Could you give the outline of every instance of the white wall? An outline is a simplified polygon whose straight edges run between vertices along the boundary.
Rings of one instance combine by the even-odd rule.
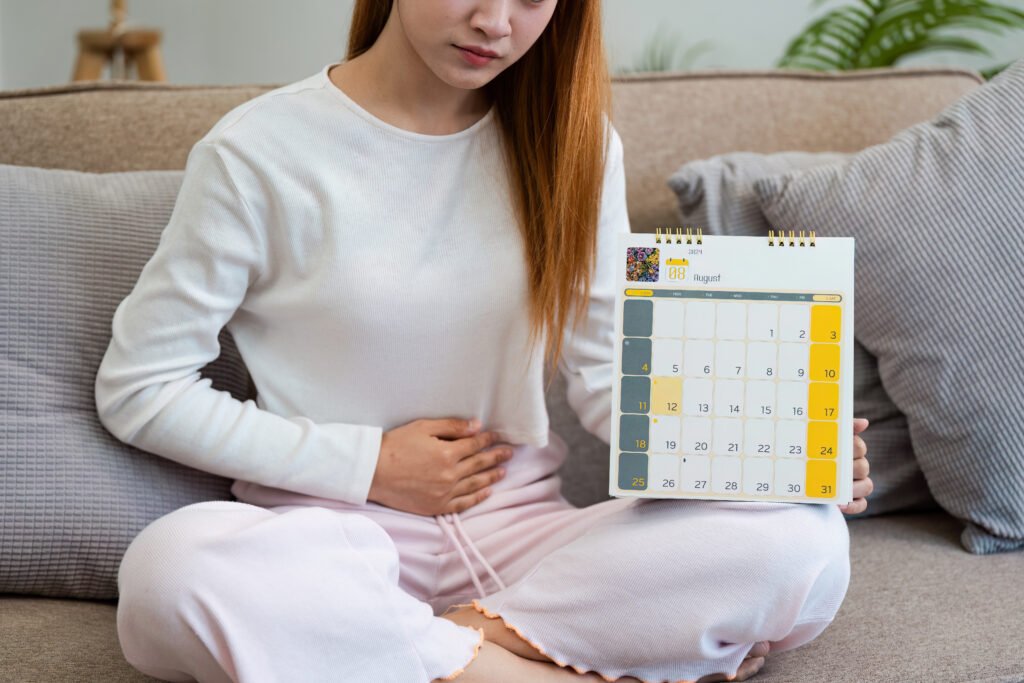
[[[170,81],[177,83],[284,83],[304,76],[344,54],[352,0],[128,0],[130,23],[160,28],[165,36],[162,52]],[[805,0],[604,0],[607,43],[613,70],[633,64],[645,43],[660,25],[676,34],[684,47],[709,40],[712,48],[693,62],[694,67],[766,68],[773,66],[791,37],[803,28],[809,19],[821,12]],[[0,0],[0,87],[8,89],[63,83],[70,79],[77,51],[75,36],[79,28],[103,28],[109,20],[109,0]],[[937,52],[917,57],[904,63],[960,64],[978,69],[1024,56],[1024,30],[1010,37],[986,38],[994,53],[991,59]],[[829,0],[825,7],[844,4],[853,0]],[[1003,0],[1023,9],[1024,0]]]
[[[169,81],[177,83],[215,84],[220,83],[275,83],[287,81],[343,54],[352,0],[128,0],[129,23],[141,27],[159,28],[163,34],[162,54]],[[0,0],[4,20],[0,39],[7,53],[3,87],[10,89],[62,83],[71,79],[77,51],[76,32],[82,28],[101,29],[109,24],[109,0]]]

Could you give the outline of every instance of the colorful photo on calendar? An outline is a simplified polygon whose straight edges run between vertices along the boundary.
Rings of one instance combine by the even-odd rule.
[[[659,247],[628,247],[626,251],[626,280],[646,282],[657,282],[659,269]]]

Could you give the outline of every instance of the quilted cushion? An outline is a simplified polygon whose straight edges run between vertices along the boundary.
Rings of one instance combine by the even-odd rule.
[[[96,371],[110,340],[112,314],[155,249],[173,207],[182,179],[182,171],[149,171],[101,174],[0,164],[0,320],[0,452],[0,592],[83,598],[116,598],[116,571],[126,546],[148,522],[179,507],[202,500],[230,498],[230,480],[192,469],[121,443],[103,428],[95,412],[94,383]],[[249,376],[228,332],[221,331],[221,356],[201,371],[217,387],[241,399],[249,397]]]

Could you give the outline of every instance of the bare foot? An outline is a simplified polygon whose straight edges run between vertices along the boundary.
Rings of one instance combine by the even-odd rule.
[[[607,683],[597,672],[577,673],[574,669],[560,666],[509,629],[501,619],[490,619],[470,606],[464,606],[441,616],[458,624],[484,630],[485,640],[476,659],[467,666],[464,672],[457,677],[459,683],[475,683],[479,681],[489,683],[519,683],[524,680],[540,683]],[[621,677],[614,683],[643,683],[638,679],[632,677]]]
[[[726,681],[738,682],[747,680],[754,676],[763,666],[767,655],[770,649],[770,643],[766,641],[760,641],[754,644],[740,665],[734,678],[730,678],[728,675],[719,673],[706,675],[697,680],[696,683],[716,683]]]
[[[537,661],[520,657],[506,650],[499,645],[485,640],[482,644],[475,658],[467,664],[464,670],[452,679],[434,679],[431,683],[448,683],[453,680],[457,683],[520,683],[525,680],[534,683],[605,683],[604,679],[592,671],[582,675],[570,669],[560,667],[554,663]],[[641,683],[636,678],[619,678],[616,683]]]
[[[478,681],[490,683],[515,682],[529,680],[541,683],[566,681],[590,681],[605,683],[605,679],[593,671],[580,675],[573,668],[561,667],[505,625],[501,619],[491,619],[469,605],[460,607],[440,616],[461,625],[484,630],[485,640],[477,656],[458,677],[460,683],[474,683]],[[710,674],[699,679],[696,683],[716,683],[722,681],[746,681],[757,673],[763,666],[770,647],[767,640],[754,644],[741,664],[735,677],[731,679],[725,674]],[[621,677],[614,683],[642,683],[634,677]]]

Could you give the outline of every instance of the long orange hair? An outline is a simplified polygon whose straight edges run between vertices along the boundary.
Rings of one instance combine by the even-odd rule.
[[[529,284],[531,349],[543,330],[564,330],[571,314],[574,330],[583,317],[596,257],[598,220],[607,144],[606,123],[611,121],[611,88],[603,41],[599,0],[561,0],[541,36],[520,59],[483,87],[496,106],[520,229],[525,243]],[[347,59],[352,59],[370,48],[384,28],[394,0],[356,0],[350,32]],[[545,352],[551,370],[557,367],[562,351],[562,334],[548,334]]]

